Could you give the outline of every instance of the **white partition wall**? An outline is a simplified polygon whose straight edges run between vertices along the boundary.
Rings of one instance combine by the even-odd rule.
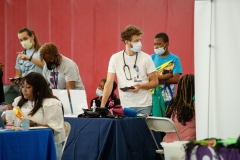
[[[209,95],[208,90],[209,86],[208,81],[209,83],[209,69],[210,51],[209,47],[208,47],[210,43],[210,35],[211,7],[211,3],[208,1],[195,1],[195,5],[194,26],[194,55],[195,77],[195,93],[197,98],[196,99],[196,123],[197,137],[198,139],[202,139],[208,137],[208,125],[209,121],[208,114],[208,99]],[[199,106],[206,106],[204,107],[197,107]],[[203,131],[205,132],[200,132]]]
[[[195,83],[196,87],[196,111],[197,139],[202,139],[212,137],[221,138],[238,137],[240,133],[240,127],[237,126],[240,121],[240,96],[239,92],[240,86],[239,80],[240,76],[238,73],[240,66],[240,0],[213,0],[212,2],[209,0],[196,0],[195,3],[194,32],[194,51],[195,75],[196,79]]]
[[[87,101],[87,97],[86,92],[85,90],[70,90],[70,94],[72,106],[73,114],[77,115],[83,113],[83,110],[81,109],[88,109]]]
[[[61,102],[63,106],[64,110],[64,115],[71,115],[72,113],[69,100],[67,90],[52,89],[53,95],[57,97]]]

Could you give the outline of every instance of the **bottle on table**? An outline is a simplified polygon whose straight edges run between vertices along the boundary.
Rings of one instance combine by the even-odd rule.
[[[22,130],[29,130],[29,127],[30,123],[28,117],[24,117],[22,120],[22,128],[21,126]]]
[[[92,108],[92,112],[95,112],[97,107],[96,106],[95,100],[93,100]]]

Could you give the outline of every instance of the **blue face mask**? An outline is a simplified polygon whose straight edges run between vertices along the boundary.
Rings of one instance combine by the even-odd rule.
[[[96,92],[97,96],[101,97],[102,95],[103,97],[103,91],[98,89],[97,87]]]
[[[134,52],[140,52],[142,48],[142,46],[141,42],[137,42],[133,43],[130,43],[134,46],[131,48],[130,49]]]
[[[164,47],[162,47],[160,48],[154,49],[154,52],[159,55],[161,55],[166,52],[165,51]]]
[[[165,53],[166,49],[164,49],[165,45],[164,46],[160,48],[154,49],[154,52],[159,55],[161,55]]]

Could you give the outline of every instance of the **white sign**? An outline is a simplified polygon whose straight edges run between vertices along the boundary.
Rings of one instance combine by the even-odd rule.
[[[74,116],[75,115],[82,114],[83,112],[82,108],[87,109],[88,109],[87,98],[85,90],[70,90],[70,94],[72,106]]]
[[[67,115],[72,114],[70,106],[70,104],[68,96],[67,90],[64,90],[52,89],[53,95],[57,97],[61,102],[63,106],[64,110],[64,115]]]

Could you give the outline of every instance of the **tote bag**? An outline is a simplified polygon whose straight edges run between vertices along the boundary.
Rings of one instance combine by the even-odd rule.
[[[161,88],[160,89],[159,84],[157,87],[153,89],[152,98],[152,115],[158,117],[164,117],[166,112],[166,107],[165,102],[163,98]]]
[[[166,107],[167,107],[173,97],[170,85],[167,85],[164,80],[163,82],[162,95],[165,102]]]

